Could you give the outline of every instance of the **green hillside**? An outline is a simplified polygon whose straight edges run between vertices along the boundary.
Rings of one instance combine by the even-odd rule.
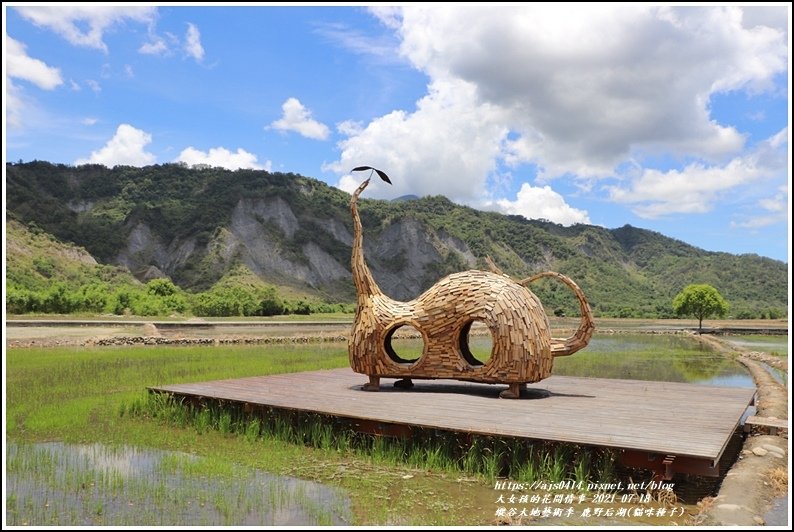
[[[324,302],[352,302],[354,294],[349,269],[351,225],[348,194],[316,180],[292,174],[213,168],[189,168],[180,164],[108,168],[98,165],[70,166],[36,162],[6,165],[7,217],[20,223],[7,225],[8,278],[17,289],[39,289],[49,281],[21,251],[16,240],[30,238],[19,231],[23,226],[82,247],[110,272],[128,271],[141,282],[167,277],[187,295],[207,291],[235,271],[275,288],[280,296]],[[618,317],[670,317],[672,297],[689,283],[707,283],[716,287],[730,303],[732,317],[763,317],[787,315],[787,264],[758,256],[707,252],[661,234],[629,226],[611,230],[582,224],[566,227],[549,222],[479,211],[437,196],[391,202],[362,200],[361,211],[365,234],[365,252],[375,277],[387,293],[402,300],[416,296],[445,274],[473,267],[484,268],[487,254],[506,272],[519,279],[549,268],[572,277],[586,292],[596,315]],[[576,313],[576,304],[565,288],[546,281],[534,288],[550,312],[562,314]]]

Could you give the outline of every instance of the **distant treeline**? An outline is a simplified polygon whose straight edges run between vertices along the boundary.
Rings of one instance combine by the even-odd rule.
[[[10,286],[6,295],[6,312],[14,314],[39,313],[67,314],[72,313],[108,313],[118,315],[156,316],[183,315],[208,316],[272,316],[276,315],[350,312],[354,312],[354,305],[342,303],[325,303],[301,299],[287,300],[280,298],[274,287],[217,286],[207,291],[194,294],[187,293],[166,279],[154,279],[141,286],[126,285],[113,287],[105,283],[97,282],[76,287],[70,285],[66,282],[56,282],[46,289],[34,290]]]

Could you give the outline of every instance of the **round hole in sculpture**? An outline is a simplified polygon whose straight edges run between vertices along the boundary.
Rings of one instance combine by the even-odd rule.
[[[468,364],[472,366],[483,366],[490,358],[492,354],[494,342],[490,329],[482,321],[476,320],[471,320],[462,327],[459,338],[459,343],[461,354]]]
[[[390,329],[385,338],[385,350],[389,357],[395,362],[401,364],[413,364],[421,357],[424,351],[425,343],[422,334],[414,326],[407,324],[400,324]]]

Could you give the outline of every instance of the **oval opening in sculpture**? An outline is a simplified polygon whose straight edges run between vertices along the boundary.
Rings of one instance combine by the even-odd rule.
[[[386,335],[384,348],[391,360],[399,364],[413,364],[419,360],[424,352],[425,344],[423,335],[412,325],[403,323],[395,326],[390,329]]]
[[[494,343],[490,329],[486,326],[484,322],[477,320],[471,320],[464,325],[461,330],[459,336],[459,345],[461,353],[465,361],[471,366],[477,367],[485,364],[491,358]]]

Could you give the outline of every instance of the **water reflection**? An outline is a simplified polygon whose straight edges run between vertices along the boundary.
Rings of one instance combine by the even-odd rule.
[[[586,349],[570,357],[555,359],[554,374],[560,375],[676,382],[685,382],[718,386],[741,387],[754,387],[753,379],[740,364],[716,353],[686,337],[674,335],[620,334],[620,335],[596,335]]]
[[[19,444],[10,441],[7,448],[6,517],[9,525],[183,525],[187,526],[234,525],[303,526],[347,524],[350,519],[350,502],[342,490],[303,480],[273,475],[249,468],[217,463],[190,454],[141,449],[129,446],[75,445],[61,443]]]
[[[685,336],[670,334],[615,334],[611,335],[595,335],[587,348],[569,357],[555,358],[553,374],[558,375],[621,379],[628,379],[693,383],[718,386],[751,388],[755,386],[753,379],[740,364],[712,351],[707,347]],[[471,335],[469,345],[471,351],[477,359],[484,361],[490,357],[492,345],[491,337],[487,335]],[[406,353],[418,358],[422,353],[422,343],[414,339],[403,339],[401,347]]]
[[[758,351],[785,356],[789,353],[788,344],[788,335],[777,335],[773,336],[765,335],[729,335],[722,338],[739,347],[749,350]]]
[[[776,381],[783,386],[787,386],[788,384],[787,372],[783,371],[783,370],[769,365],[764,362],[759,362]]]

